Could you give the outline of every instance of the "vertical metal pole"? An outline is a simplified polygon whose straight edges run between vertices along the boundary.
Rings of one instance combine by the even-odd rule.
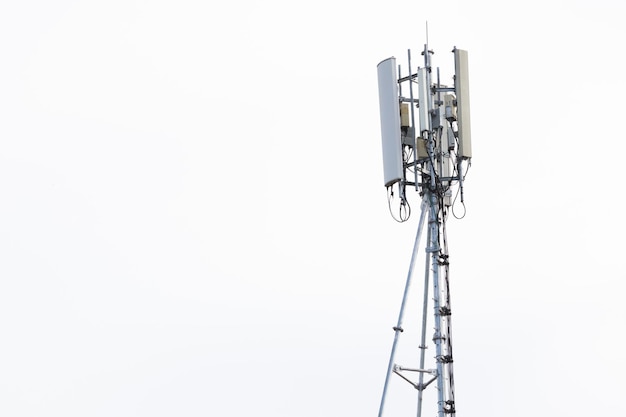
[[[385,381],[379,410],[378,417],[382,417],[388,384],[394,365],[395,352],[399,335],[403,331],[402,327],[403,317],[412,275],[413,269],[417,255],[420,240],[426,215],[429,210],[427,204],[426,199],[423,199],[421,206],[421,210],[419,223],[412,254],[404,292],[397,324],[394,328],[395,333]]]
[[[399,64],[397,67],[398,74],[397,74],[399,79],[403,78],[402,77],[401,67]],[[402,83],[398,83],[398,88],[399,96],[402,97]],[[409,70],[409,75],[410,73],[410,68]]]
[[[429,223],[430,240],[428,244],[427,250],[431,255],[431,263],[433,275],[433,288],[434,310],[435,334],[433,338],[436,346],[437,370],[438,404],[438,417],[444,417],[444,388],[443,384],[444,372],[443,363],[441,362],[442,352],[441,340],[442,336],[441,331],[440,299],[439,276],[439,261],[438,257],[440,249],[439,244],[439,208],[437,192],[439,184],[437,184],[436,161],[434,137],[431,127],[428,132],[428,147],[429,157],[431,161],[430,166],[431,170],[430,175],[430,189],[426,192],[424,200],[430,201]],[[432,85],[431,78],[430,53],[428,49],[428,44],[425,44],[423,53],[427,72],[427,83],[429,90]],[[432,91],[428,101],[428,113],[430,116],[432,108]]]
[[[442,143],[441,126],[439,126],[436,131],[434,136],[438,141],[439,147],[439,151],[436,159],[437,161],[439,177],[443,177],[443,156],[444,144]],[[441,93],[437,90],[437,94],[433,109],[439,109],[441,112],[441,107],[439,103],[440,99],[440,95]],[[437,66],[437,81],[436,86],[440,88],[440,76],[439,69]],[[438,115],[439,120],[438,121],[438,125],[441,120],[441,116]]]
[[[446,370],[445,379],[445,383],[446,391],[445,396],[446,414],[450,417],[455,417],[456,410],[455,399],[452,341],[452,329],[451,306],[451,300],[449,282],[449,262],[447,238],[446,220],[444,212],[442,213],[441,234],[442,244],[441,251],[441,255],[443,259],[442,294],[445,304],[445,315],[442,310],[442,320],[444,328],[445,357],[444,366]]]
[[[411,62],[411,52],[409,48],[408,53],[409,77],[410,107],[411,105],[411,125],[413,128],[413,133],[415,137],[412,138],[413,151],[414,153],[413,157],[414,161],[413,163],[415,180],[414,181],[416,190],[419,190],[418,174],[417,163],[418,158],[417,151],[417,134],[418,130],[416,126],[415,121],[414,111],[415,107],[413,89],[412,67]]]
[[[429,223],[430,241],[427,250],[431,255],[431,263],[433,275],[433,291],[434,311],[435,333],[433,338],[436,348],[437,370],[438,406],[438,417],[444,417],[444,388],[443,383],[444,373],[443,364],[440,359],[442,356],[442,338],[441,325],[440,304],[439,261],[438,257],[439,253],[439,218],[437,196],[429,191],[428,196],[431,203],[430,210]]]
[[[422,328],[420,350],[420,357],[419,368],[424,370],[425,364],[426,336],[426,331],[428,311],[429,280],[430,266],[430,256],[425,256],[424,289],[423,307],[422,316]],[[417,413],[417,417],[421,417],[422,404],[423,400],[423,387],[424,373],[420,371],[419,375],[418,396]],[[427,232],[427,239],[428,245],[431,239],[430,227]]]

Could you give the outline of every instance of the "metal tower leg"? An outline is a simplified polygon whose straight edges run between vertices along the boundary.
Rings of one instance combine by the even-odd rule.
[[[389,380],[394,368],[394,361],[396,348],[400,333],[403,332],[402,325],[405,307],[409,290],[414,266],[417,256],[418,249],[426,214],[429,210],[427,201],[423,198],[421,206],[421,210],[419,223],[412,254],[404,292],[398,319],[397,324],[393,329],[395,333],[389,362],[379,409],[378,417],[382,417]]]
[[[437,369],[438,407],[438,417],[444,417],[444,367],[441,360],[442,356],[442,339],[444,338],[441,327],[440,301],[439,272],[439,255],[440,251],[439,242],[439,209],[436,195],[429,192],[426,198],[430,202],[429,231],[429,235],[430,239],[427,250],[431,255],[431,263],[433,275],[433,290],[435,333],[433,338],[436,347]]]
[[[419,347],[420,351],[420,357],[419,368],[424,370],[425,364],[426,340],[426,331],[428,312],[429,277],[430,273],[430,259],[427,255],[425,258],[424,285],[423,310],[422,313],[421,342]],[[421,417],[424,385],[424,373],[419,374],[418,392],[417,417]],[[427,242],[431,242],[431,231],[429,227],[427,234]]]

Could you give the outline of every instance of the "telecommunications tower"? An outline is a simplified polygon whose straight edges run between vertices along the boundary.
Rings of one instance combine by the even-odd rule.
[[[439,70],[431,66],[432,51],[425,44],[423,52],[424,65],[413,72],[410,49],[408,53],[408,70],[405,76],[393,57],[378,63],[378,80],[384,174],[384,184],[387,189],[389,207],[393,217],[400,222],[406,221],[411,213],[407,192],[414,188],[421,200],[420,217],[398,320],[393,329],[395,333],[378,415],[382,417],[391,376],[402,378],[417,390],[417,417],[421,417],[423,392],[430,387],[436,391],[438,417],[455,416],[456,411],[454,383],[449,272],[449,258],[446,231],[446,221],[450,213],[456,216],[454,208],[460,206],[465,210],[463,188],[464,179],[471,162],[471,144],[468,75],[468,57],[466,51],[454,48],[454,73],[452,86],[441,84]],[[415,262],[418,256],[419,242],[427,218],[427,241],[425,245],[425,269],[419,362],[419,366],[404,366],[395,363],[396,348],[403,329],[402,324]],[[430,369],[426,364],[426,333],[429,320],[429,298],[433,302],[431,319],[434,323],[433,343],[436,350],[429,355],[434,364]],[[432,278],[432,289],[428,283]]]

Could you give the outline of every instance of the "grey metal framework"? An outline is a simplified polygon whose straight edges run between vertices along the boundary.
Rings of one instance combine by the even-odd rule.
[[[407,205],[406,187],[414,187],[421,197],[420,216],[414,245],[397,323],[393,328],[394,336],[378,416],[382,417],[390,380],[394,374],[412,385],[417,391],[417,416],[421,417],[424,391],[429,387],[436,387],[438,417],[456,416],[452,341],[452,315],[449,275],[449,257],[446,230],[446,223],[457,199],[464,208],[463,185],[463,165],[469,166],[471,155],[471,144],[469,124],[469,92],[467,84],[467,52],[454,48],[455,66],[454,86],[448,87],[440,83],[438,67],[435,74],[431,66],[431,52],[426,44],[423,51],[424,66],[413,72],[411,66],[411,54],[408,50],[409,75],[403,77],[398,66],[398,99],[401,118],[402,176],[393,184],[385,184],[393,197],[393,187],[397,187],[400,200],[399,222],[408,219]],[[396,350],[400,336],[404,330],[402,326],[410,288],[424,228],[426,222],[427,237],[425,247],[426,256],[424,274],[423,300],[419,363],[418,367],[406,367],[395,363]],[[435,347],[434,358],[436,366],[432,369],[426,368],[426,342],[430,297],[433,301],[434,334],[432,338]],[[409,97],[402,96],[402,83],[409,83]],[[416,98],[413,90],[416,84],[418,92]],[[457,190],[453,199],[453,189]],[[383,147],[390,145],[383,142]]]

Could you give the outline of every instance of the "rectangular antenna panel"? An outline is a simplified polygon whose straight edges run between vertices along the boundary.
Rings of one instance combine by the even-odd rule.
[[[384,182],[387,187],[404,178],[401,138],[401,126],[398,85],[398,81],[396,73],[396,60],[392,57],[383,61],[378,64],[378,77],[379,99],[384,175]]]
[[[469,88],[468,61],[468,56],[467,51],[454,48],[455,64],[455,88],[457,103],[457,116],[459,144],[459,155],[466,160],[472,157],[471,140],[470,109]]]
[[[430,89],[428,83],[428,77],[427,68],[418,68],[418,79],[419,117],[420,133],[431,130],[430,123],[429,109],[430,105]]]

